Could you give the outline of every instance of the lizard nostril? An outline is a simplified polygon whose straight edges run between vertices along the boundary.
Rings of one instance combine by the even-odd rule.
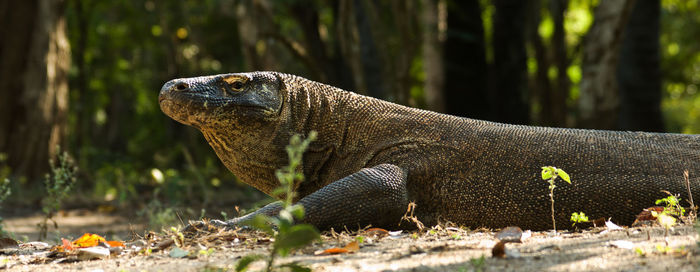
[[[188,84],[186,83],[179,83],[175,85],[175,89],[179,91],[183,91],[189,88]]]

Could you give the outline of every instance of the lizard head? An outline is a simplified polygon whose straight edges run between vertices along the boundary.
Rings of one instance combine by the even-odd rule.
[[[201,130],[233,126],[242,127],[257,122],[266,122],[274,120],[278,117],[282,104],[281,91],[285,85],[276,73],[234,73],[190,78],[176,79],[166,82],[161,89],[159,96],[159,103],[162,111],[167,115],[177,121],[197,128]]]

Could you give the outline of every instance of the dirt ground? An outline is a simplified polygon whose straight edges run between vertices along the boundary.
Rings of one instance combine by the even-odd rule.
[[[279,264],[297,262],[316,271],[700,271],[700,251],[698,247],[698,233],[690,226],[678,226],[669,232],[668,237],[664,238],[664,229],[657,227],[627,228],[620,230],[592,229],[577,233],[565,232],[554,235],[550,232],[534,232],[521,243],[510,243],[506,245],[507,256],[503,258],[492,257],[492,249],[497,242],[492,231],[469,231],[456,228],[441,228],[420,233],[403,232],[382,237],[360,234],[364,239],[357,252],[334,255],[314,255],[319,251],[333,247],[341,247],[357,239],[357,235],[341,234],[337,235],[323,234],[323,240],[278,260]],[[126,250],[120,255],[108,257],[104,259],[61,263],[53,263],[61,260],[46,258],[47,250],[5,250],[0,257],[0,268],[12,271],[233,271],[240,257],[253,253],[265,254],[271,243],[269,239],[249,232],[243,232],[219,241],[215,244],[182,246],[186,252],[192,252],[189,257],[179,258],[172,256],[173,246],[147,255]],[[134,219],[112,215],[79,211],[60,214],[57,218],[61,233],[52,232],[47,244],[56,245],[58,236],[73,239],[87,232],[100,234],[109,239],[129,241],[144,233],[143,225],[131,223]],[[42,219],[38,216],[5,218],[5,229],[15,234],[20,241],[25,237],[31,241],[36,240],[37,234],[36,224]],[[256,271],[264,269],[264,261],[255,261],[249,270]]]

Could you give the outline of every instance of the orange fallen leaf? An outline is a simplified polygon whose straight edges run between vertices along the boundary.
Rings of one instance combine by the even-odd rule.
[[[77,239],[72,242],[64,238],[61,238],[62,242],[62,246],[56,246],[54,250],[61,251],[70,251],[74,250],[78,248],[85,248],[94,247],[100,245],[100,243],[104,243],[112,247],[125,247],[124,242],[116,241],[106,241],[106,239],[99,235],[89,233],[85,233],[84,235]]]
[[[101,242],[105,242],[106,240],[102,237],[96,234],[86,233],[84,235],[77,239],[71,243],[76,247],[81,248],[97,246]]]
[[[388,235],[388,231],[384,229],[380,228],[370,228],[365,231],[366,232],[376,232],[387,233]]]
[[[353,241],[349,243],[343,248],[346,249],[350,252],[354,252],[359,250],[359,246],[358,242],[354,241]]]
[[[358,251],[359,249],[359,245],[356,241],[352,241],[342,248],[330,248],[316,253],[316,255],[330,255],[346,253]]]
[[[370,228],[365,231],[365,235],[370,236],[374,236],[380,238],[384,237],[389,235],[389,231],[386,230],[381,228]]]
[[[111,247],[125,247],[125,246],[122,242],[116,241],[106,241],[107,244]]]
[[[68,250],[66,251],[72,250],[74,249],[70,241],[64,238],[61,238],[63,246],[59,247],[59,250]]]
[[[349,252],[350,251],[344,248],[339,248],[335,247],[337,248],[330,248],[322,251],[321,254],[330,254],[328,255],[340,254]]]

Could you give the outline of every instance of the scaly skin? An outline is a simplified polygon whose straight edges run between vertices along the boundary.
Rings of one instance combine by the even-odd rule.
[[[584,212],[592,218],[609,217],[621,224],[630,224],[641,209],[654,205],[654,200],[667,196],[660,190],[667,190],[688,199],[683,177],[684,169],[690,172],[692,193],[698,198],[700,192],[700,136],[692,135],[586,130],[509,125],[458,117],[407,107],[345,91],[296,76],[273,72],[254,72],[179,79],[167,82],[160,91],[160,106],[164,113],[181,123],[199,128],[225,166],[244,182],[268,194],[279,185],[274,171],[288,163],[285,148],[291,135],[318,131],[318,137],[304,155],[303,166],[306,181],[296,185],[298,200],[306,209],[306,221],[321,229],[364,226],[368,224],[392,229],[406,227],[398,224],[410,201],[417,203],[416,216],[428,226],[443,220],[467,226],[497,228],[513,225],[536,230],[551,228],[548,186],[539,176],[541,166],[552,165],[567,171],[573,180],[572,184],[559,182],[555,192],[557,229],[570,227],[569,217],[572,212]],[[273,203],[250,215],[231,220],[225,224],[234,225],[257,213],[275,215],[281,204]]]

